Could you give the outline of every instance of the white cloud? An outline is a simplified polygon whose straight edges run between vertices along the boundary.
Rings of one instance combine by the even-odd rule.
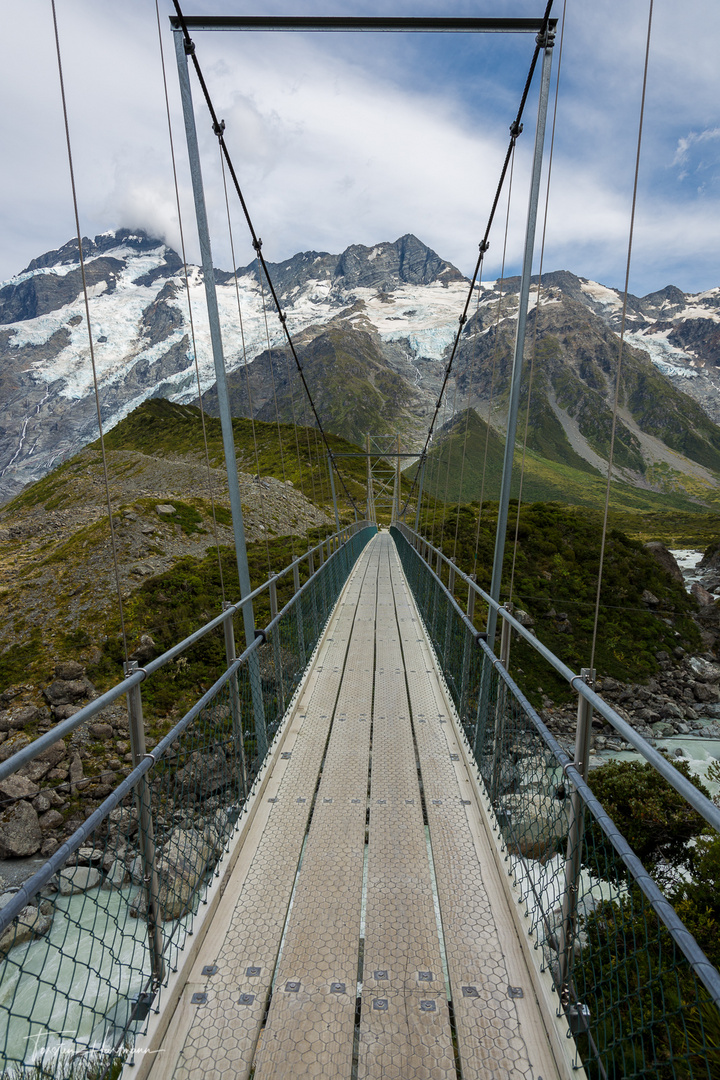
[[[275,262],[310,247],[338,252],[351,242],[372,243],[412,231],[467,272],[473,265],[532,42],[489,38],[450,53],[448,43],[398,37],[197,34],[198,50],[251,211],[267,257]],[[147,228],[179,246],[153,3],[148,0],[127,0],[119,9],[85,0],[64,0],[58,9],[83,233],[91,234],[122,225]],[[591,6],[569,4],[545,268],[561,267],[621,285],[626,251],[647,7],[600,0]],[[679,34],[676,11],[656,5],[650,68],[633,273],[637,291],[648,291],[684,272],[683,288],[701,288],[717,283],[716,251],[720,243],[720,190],[708,184],[703,194],[677,179],[718,134],[720,9],[706,0],[687,0]],[[5,152],[2,179],[0,278],[9,277],[42,251],[65,242],[74,232],[49,10],[37,0],[5,11],[6,62],[0,70],[0,93],[16,105],[0,115],[0,136]],[[197,113],[216,263],[229,268],[230,255],[215,141],[196,87]],[[198,258],[173,53],[167,26],[168,0],[161,0],[163,29],[184,218],[190,258]],[[535,105],[531,98],[519,147],[509,244],[509,267],[515,271],[521,250]],[[359,13],[437,14],[432,0],[357,0]],[[254,258],[244,226],[235,212],[236,258],[242,264]],[[537,14],[536,0],[500,0],[498,14]],[[500,215],[488,258],[487,274],[499,272],[502,243]],[[231,0],[197,0],[193,11],[235,11]],[[351,10],[346,0],[327,0],[326,14]],[[264,11],[286,11],[285,0],[267,0]],[[457,14],[475,14],[475,4],[458,0]],[[310,0],[297,0],[294,11],[316,11]]]

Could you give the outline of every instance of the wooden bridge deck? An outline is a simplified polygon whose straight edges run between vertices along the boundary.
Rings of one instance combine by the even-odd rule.
[[[166,1013],[150,1032],[132,1074],[156,1080],[317,1077],[401,1080],[421,1078],[550,1080],[567,1074],[547,1010],[541,1008],[486,827],[480,800],[445,692],[390,537],[382,533],[366,548],[340,599],[269,766],[240,851],[182,984],[166,997]],[[510,987],[522,987],[523,997],[510,996]]]

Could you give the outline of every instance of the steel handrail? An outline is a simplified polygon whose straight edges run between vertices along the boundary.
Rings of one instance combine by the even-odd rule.
[[[505,608],[491,597],[437,548],[403,523],[396,521],[395,525],[445,590],[444,585],[427,559],[415,548],[411,538],[416,538],[453,569],[456,577],[461,579],[492,608],[564,678],[577,693],[588,701],[599,714],[647,761],[655,768],[716,831],[720,832],[720,808],[705,796],[662,755],[656,750],[596,692],[586,683],[580,674],[576,673],[545,646]],[[476,636],[478,632],[463,613],[464,618]],[[453,596],[454,605],[459,608]]]

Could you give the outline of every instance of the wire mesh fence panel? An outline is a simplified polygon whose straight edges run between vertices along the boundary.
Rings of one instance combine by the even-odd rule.
[[[541,969],[549,973],[580,1062],[591,1080],[625,1080],[654,1077],[664,1080],[709,1080],[720,1077],[720,977],[568,757],[429,566],[398,530],[392,530],[400,558],[431,640],[494,813],[494,824],[507,865],[524,909]]]
[[[317,571],[239,659],[223,672],[220,664],[216,682],[148,755],[133,749],[134,765],[128,777],[98,806],[65,843],[0,910],[0,1077],[5,1080],[20,1076],[69,1078],[117,1076],[136,1036],[159,1003],[169,972],[178,967],[186,940],[224,852],[229,849],[249,793],[336,600],[358,556],[376,529],[359,529]],[[94,779],[71,776],[59,786],[73,799]],[[63,800],[48,786],[48,811]]]

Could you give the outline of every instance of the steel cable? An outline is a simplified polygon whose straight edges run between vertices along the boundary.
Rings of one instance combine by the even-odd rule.
[[[224,125],[218,118],[206,83],[178,0],[172,0],[182,29],[187,54],[192,60],[212,121],[213,130],[217,137],[246,220],[259,265],[262,269],[289,347],[318,427],[333,466],[345,492],[353,507],[357,508],[334,458],[303,371],[294,341],[287,326],[286,316],[282,309],[278,295],[272,282],[262,250],[262,241],[255,229],[231,158],[223,135]]]
[[[213,523],[213,528],[218,564],[222,601],[225,602],[225,592],[216,516],[214,494],[204,411],[193,315],[192,310],[190,287],[178,182],[172,125],[159,11],[159,1],[155,0],[156,16],[164,93],[172,166],[175,196],[178,219],[185,286],[188,306],[188,311],[199,405],[208,480],[208,491],[210,498]]]
[[[75,222],[89,346],[95,401],[99,432],[112,555],[119,611],[124,654],[126,663],[129,658],[119,569],[111,500],[107,460],[102,419],[99,389],[90,316],[89,301],[81,233],[66,99],[55,0],[51,0],[53,22],[64,125]]]
[[[611,483],[622,368],[622,361],[626,322],[630,271],[636,207],[639,171],[649,58],[654,0],[649,1],[648,21],[636,155],[630,221],[624,292],[614,398],[613,413],[604,508],[600,556],[590,662],[589,667],[593,670],[595,656],[608,520]]]

